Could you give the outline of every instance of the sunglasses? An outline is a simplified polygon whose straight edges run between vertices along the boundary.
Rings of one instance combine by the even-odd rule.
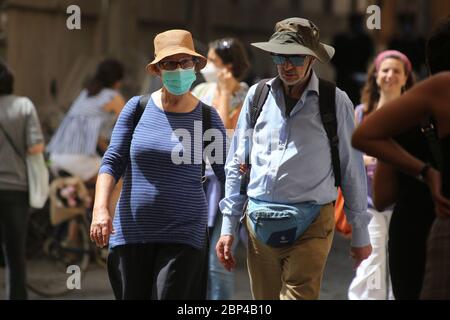
[[[288,63],[296,67],[298,67],[303,66],[307,56],[305,55],[277,55],[273,54],[271,55],[273,62],[277,65],[283,65],[287,63]]]
[[[179,66],[183,69],[190,69],[194,67],[197,62],[197,58],[186,58],[188,59],[184,59],[177,61],[171,60],[161,61],[157,64],[161,67],[160,68],[165,70],[170,71],[176,70]]]

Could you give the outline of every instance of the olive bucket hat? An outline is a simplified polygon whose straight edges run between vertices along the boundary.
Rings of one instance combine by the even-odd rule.
[[[319,30],[314,24],[314,23],[306,19],[294,17],[277,22],[274,33],[268,42],[262,42],[252,43],[252,45],[262,50],[277,54],[292,55],[310,55],[316,57],[320,62],[325,63],[329,62],[334,55],[335,49],[328,45],[324,44],[319,41]]]

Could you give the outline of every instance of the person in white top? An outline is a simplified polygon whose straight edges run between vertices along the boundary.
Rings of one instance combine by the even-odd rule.
[[[47,149],[50,154],[51,168],[54,173],[63,170],[72,175],[80,177],[85,182],[94,184],[100,166],[101,156],[108,146],[108,135],[104,133],[106,126],[110,123],[111,117],[117,118],[125,103],[122,95],[118,92],[124,75],[123,65],[118,61],[108,58],[100,63],[92,80],[80,93],[73,103],[64,119],[51,139]]]
[[[243,103],[249,87],[246,83],[242,81],[249,67],[249,63],[245,49],[241,42],[235,38],[222,38],[209,43],[208,60],[207,65],[201,72],[207,82],[195,86],[192,93],[203,102],[216,108],[226,129],[231,130],[235,128]],[[208,204],[208,224],[210,233],[209,269],[207,298],[213,300],[227,300],[232,299],[234,291],[234,272],[229,272],[219,263],[215,251],[215,246],[220,234],[222,216],[218,210],[218,204],[224,194],[224,189],[208,164],[205,173],[207,179],[204,185]],[[233,248],[236,249],[237,241]]]
[[[390,192],[390,205],[381,210],[377,210],[372,192],[373,188],[374,174],[378,159],[364,154],[364,156],[368,186],[368,210],[373,216],[369,224],[369,234],[373,250],[369,258],[363,261],[357,269],[355,277],[351,283],[348,292],[349,300],[394,300],[394,295],[388,265],[388,242],[389,226],[392,214],[392,205],[395,200],[395,191]],[[362,103],[355,108],[355,118],[357,127],[374,111],[381,108],[387,103],[399,97],[414,85],[415,81],[411,63],[407,56],[397,50],[387,50],[378,54],[367,74],[367,81],[362,92]],[[384,187],[385,193],[389,192],[392,181],[385,180],[376,182]],[[380,198],[380,192],[376,195]],[[396,179],[393,175],[391,180]]]

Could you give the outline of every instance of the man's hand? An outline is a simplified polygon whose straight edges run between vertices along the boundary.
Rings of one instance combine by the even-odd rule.
[[[353,268],[353,270],[356,270],[363,260],[367,259],[370,255],[372,252],[372,246],[369,244],[368,246],[362,247],[351,247],[350,254],[350,255],[354,261]]]
[[[219,238],[219,239],[216,246],[216,253],[218,258],[220,262],[228,271],[232,271],[235,267],[236,263],[231,251],[232,246],[234,238],[232,235],[224,235]]]

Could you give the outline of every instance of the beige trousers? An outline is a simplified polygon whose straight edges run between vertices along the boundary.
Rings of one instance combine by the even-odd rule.
[[[247,227],[249,236],[247,253],[248,270],[253,298],[257,300],[279,300],[318,299],[323,272],[333,239],[335,222],[334,217],[334,208],[332,202],[322,207],[319,215],[300,238],[291,246],[279,248],[270,247],[257,240],[247,221]]]

